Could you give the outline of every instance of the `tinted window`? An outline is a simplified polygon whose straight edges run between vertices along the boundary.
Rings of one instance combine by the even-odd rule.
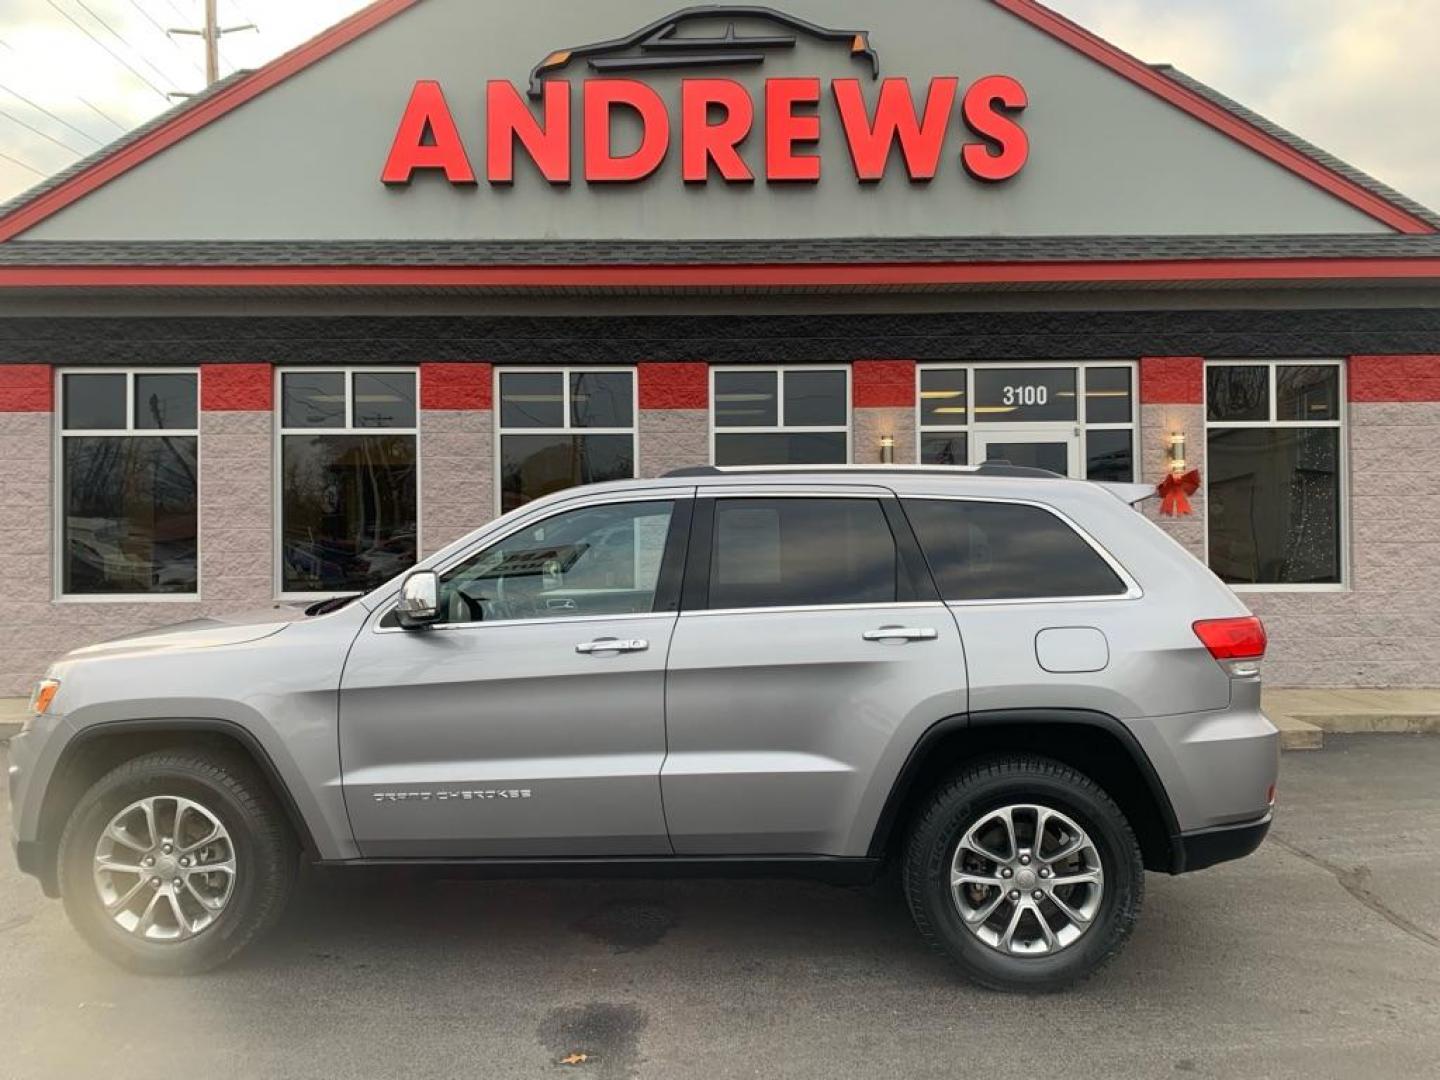
[[[722,466],[740,466],[782,464],[803,465],[844,464],[848,459],[848,434],[843,431],[834,432],[774,433],[717,433],[715,440],[715,464]]]
[[[897,597],[897,549],[882,508],[877,501],[862,499],[780,499],[724,499],[716,502],[710,585],[709,606],[713,609],[802,606],[894,602]]]
[[[64,439],[63,592],[80,595],[174,593],[194,593],[197,585],[197,439],[194,435],[165,437],[68,437]]]
[[[1044,509],[1025,505],[944,500],[906,500],[904,505],[946,601],[970,601],[1122,595],[1126,586],[1097,552],[1064,521]]]
[[[920,463],[927,465],[964,466],[968,464],[968,436],[964,433],[933,433],[922,435],[920,442]]]
[[[714,422],[716,427],[773,427],[779,423],[778,395],[778,373],[774,371],[739,371],[716,371],[714,378]]]
[[[1132,482],[1134,478],[1133,455],[1133,438],[1131,429],[1117,430],[1091,430],[1086,433],[1087,463],[1087,478],[1093,481]]]
[[[126,376],[122,374],[101,374],[97,375],[65,375],[64,380],[64,427],[69,430],[101,430],[124,429],[126,425]]]
[[[1295,366],[1288,365],[1277,368],[1277,421],[1333,421],[1339,419],[1339,368],[1333,365]]]
[[[824,370],[820,371],[790,371],[785,374],[785,425],[791,427],[824,426],[844,426],[847,420],[847,403],[846,399],[847,379],[844,371]]]
[[[282,425],[287,428],[346,428],[346,376],[344,372],[293,372],[282,375]]]
[[[574,486],[630,478],[635,475],[634,436],[627,434],[556,434],[503,435],[501,439],[500,481],[502,490],[501,507],[506,512],[545,495]]]
[[[1210,421],[1267,421],[1270,417],[1270,389],[1269,368],[1265,366],[1212,365],[1207,369],[1207,416]]]
[[[282,439],[282,581],[286,592],[361,591],[371,589],[410,567],[416,560],[417,485],[415,436],[379,434],[345,434],[285,435]]]
[[[633,373],[628,372],[571,372],[571,426],[589,428],[628,428],[633,426]]]
[[[981,368],[975,371],[975,420],[982,422],[1005,422],[1068,421],[1077,419],[1076,368]]]
[[[521,530],[445,574],[441,583],[441,609],[445,623],[648,613],[654,609],[658,584],[674,503],[659,501],[584,508],[563,513]]]
[[[1086,422],[1090,424],[1109,423],[1128,423],[1132,420],[1131,409],[1132,392],[1131,385],[1131,368],[1089,368],[1086,372]]]
[[[962,368],[950,369],[923,369],[920,376],[920,415],[922,424],[936,426],[962,426],[967,423],[968,415],[967,388],[967,370]]]
[[[1212,429],[1207,433],[1209,557],[1210,568],[1226,582],[1237,584],[1335,584],[1341,581],[1340,515],[1340,432],[1337,427]]]
[[[197,377],[193,374],[136,374],[134,382],[134,427],[143,430],[175,430],[194,429],[198,426],[197,413]]]
[[[416,426],[416,378],[413,372],[391,373],[362,373],[353,375],[354,404],[353,409],[354,426],[358,428],[412,428]]]
[[[563,428],[565,424],[564,401],[564,374],[559,372],[505,372],[500,379],[500,420],[503,428]]]

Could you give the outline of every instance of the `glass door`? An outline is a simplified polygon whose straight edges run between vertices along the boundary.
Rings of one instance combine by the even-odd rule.
[[[1052,428],[1007,428],[1002,431],[977,431],[972,434],[975,444],[972,462],[977,465],[989,461],[1004,461],[1012,465],[1043,469],[1074,478],[1082,477],[1079,435],[1073,430],[1056,430]]]

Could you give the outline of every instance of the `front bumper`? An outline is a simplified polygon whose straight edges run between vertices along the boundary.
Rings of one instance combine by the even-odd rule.
[[[1172,872],[1178,874],[1204,869],[1222,862],[1243,858],[1251,854],[1260,847],[1272,824],[1273,814],[1268,813],[1261,819],[1251,822],[1181,834],[1175,845],[1176,864]]]

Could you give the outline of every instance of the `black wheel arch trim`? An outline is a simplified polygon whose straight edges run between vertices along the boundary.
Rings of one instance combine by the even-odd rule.
[[[944,738],[957,731],[973,728],[1001,726],[1070,725],[1098,728],[1115,737],[1123,747],[1144,780],[1148,791],[1161,813],[1170,851],[1170,872],[1177,874],[1186,870],[1186,852],[1172,803],[1150,759],[1134,735],[1121,721],[1106,713],[1077,709],[1030,708],[980,711],[943,718],[925,731],[911,749],[891,788],[876,824],[867,853],[870,858],[882,858],[899,823],[899,816],[932,750]]]
[[[64,748],[53,770],[50,786],[53,792],[56,777],[61,778],[86,747],[106,737],[118,734],[215,734],[234,740],[247,753],[279,801],[281,808],[297,839],[308,856],[318,859],[320,850],[310,824],[294,799],[289,787],[266,748],[249,730],[234,722],[217,719],[176,718],[172,719],[131,719],[100,722],[80,729]],[[37,850],[43,852],[43,858],[31,857],[48,895],[54,887],[55,863],[59,840],[59,830],[51,829],[40,836],[34,843]],[[47,792],[45,804],[42,809],[42,827],[48,820],[50,792]]]

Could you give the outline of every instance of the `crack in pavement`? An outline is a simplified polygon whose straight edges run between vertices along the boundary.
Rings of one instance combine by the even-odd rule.
[[[1371,870],[1365,865],[1347,869],[1310,852],[1272,833],[1268,839],[1283,849],[1332,875],[1344,890],[1364,906],[1410,937],[1440,951],[1440,936],[1433,934],[1388,906],[1366,885],[1371,877]]]

